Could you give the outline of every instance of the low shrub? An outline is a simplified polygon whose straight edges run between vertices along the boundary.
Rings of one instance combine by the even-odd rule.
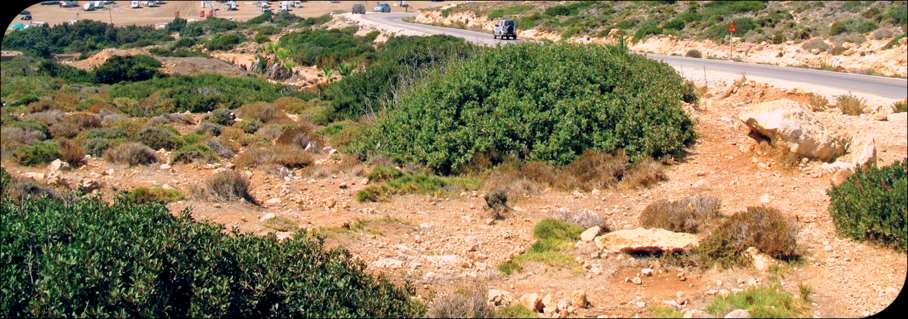
[[[815,48],[819,52],[828,52],[832,47],[823,40],[818,38],[814,38],[803,43],[801,47],[808,51],[813,51]]]
[[[298,231],[299,227],[298,223],[291,219],[287,217],[281,216],[276,216],[263,222],[263,226],[276,231],[283,232],[291,232]]]
[[[86,153],[96,157],[102,156],[107,149],[111,147],[111,142],[105,138],[90,138],[82,141],[82,146]]]
[[[73,113],[66,116],[54,123],[49,124],[50,134],[56,138],[72,138],[74,137],[86,129],[99,127],[101,123],[100,118],[93,114],[81,113]]]
[[[808,306],[804,302],[794,298],[791,294],[782,289],[778,284],[770,284],[750,287],[740,292],[736,292],[725,296],[719,296],[710,303],[706,310],[707,312],[715,315],[722,316],[736,309],[746,309],[753,318],[780,318],[785,317],[790,318],[797,317],[801,317],[807,314]]]
[[[228,50],[232,49],[238,45],[246,40],[245,36],[240,33],[228,33],[226,34],[218,34],[213,37],[205,44],[205,48],[210,51],[221,50]]]
[[[130,201],[138,204],[159,203],[166,204],[172,202],[183,200],[185,196],[177,190],[158,187],[138,187],[124,194],[125,198]]]
[[[648,187],[654,185],[659,182],[667,180],[668,178],[663,169],[663,164],[654,160],[649,158],[636,162],[622,177],[620,185],[623,188],[631,189],[643,187]]]
[[[72,52],[92,52],[106,47],[127,46],[142,46],[167,41],[173,39],[163,30],[156,30],[150,26],[131,26],[115,27],[114,25],[96,21],[84,19],[71,24],[60,24],[50,27],[37,27],[10,33],[3,37],[2,47],[6,50],[21,50],[29,54],[49,58],[55,53]]]
[[[95,82],[110,84],[122,82],[134,82],[147,80],[160,75],[159,68],[163,65],[156,59],[146,55],[136,55],[134,56],[112,56],[104,63],[94,69],[95,78]]]
[[[836,107],[840,109],[843,114],[856,116],[864,113],[865,103],[863,99],[852,95],[841,95],[836,98]]]
[[[549,266],[566,267],[575,266],[577,262],[571,257],[563,252],[573,247],[574,242],[578,240],[580,233],[584,230],[580,226],[555,219],[547,218],[537,223],[533,230],[533,234],[537,241],[533,244],[529,250],[500,264],[498,268],[503,274],[509,275],[522,270],[524,265],[529,262],[539,262]]]
[[[20,148],[13,154],[15,159],[20,165],[32,166],[40,164],[48,163],[60,157],[60,153],[58,145],[51,141],[44,141],[28,146]]]
[[[281,48],[285,48],[289,50],[297,63],[312,66],[316,65],[323,69],[334,67],[342,62],[363,56],[373,51],[371,44],[373,38],[356,36],[354,28],[339,30],[305,30],[288,34],[280,38],[277,44]]]
[[[60,159],[73,167],[81,166],[85,160],[85,151],[80,144],[73,140],[64,140],[60,142],[59,149]]]
[[[208,116],[208,120],[214,123],[225,126],[229,126],[234,125],[235,117],[232,111],[227,109],[219,109],[212,111],[210,115]]]
[[[127,164],[131,166],[136,165],[148,165],[157,162],[157,156],[154,150],[141,143],[129,142],[117,146],[107,150],[104,154],[105,158],[112,162],[122,164]]]
[[[702,54],[699,50],[693,49],[689,50],[688,50],[685,55],[687,57],[698,58],[702,58]]]
[[[171,163],[191,163],[198,160],[202,160],[208,162],[213,162],[217,160],[218,156],[210,148],[205,145],[195,144],[189,144],[181,147],[172,153]]]
[[[2,140],[0,140],[5,149],[9,146],[26,146],[35,144],[47,138],[47,137],[43,132],[27,128],[13,127],[3,127],[0,130],[0,135],[2,135]]]
[[[852,33],[865,34],[877,29],[879,26],[878,24],[872,21],[864,19],[849,19],[834,22],[830,27],[829,34],[832,35],[838,35],[844,33]]]
[[[709,234],[697,247],[696,252],[704,266],[716,263],[724,267],[739,265],[746,265],[751,263],[744,251],[749,247],[755,247],[761,252],[777,259],[797,259],[800,255],[797,245],[796,228],[777,209],[766,207],[748,207],[746,211],[737,213],[730,217]]]
[[[561,221],[576,225],[584,229],[587,229],[591,227],[598,226],[608,231],[608,227],[605,222],[605,221],[600,215],[588,210],[568,210],[564,209],[559,211],[555,217]]]
[[[217,136],[221,134],[221,131],[224,127],[218,124],[207,122],[201,122],[195,132],[198,134],[213,136]]]
[[[248,148],[237,156],[233,163],[239,167],[257,167],[265,165],[278,165],[290,168],[302,168],[313,164],[312,155],[297,147],[285,145],[274,145],[272,146],[259,146]]]
[[[487,289],[485,285],[473,283],[460,285],[436,295],[426,314],[427,318],[490,318],[494,316],[493,309],[487,304]]]
[[[659,200],[652,203],[647,206],[642,213],[639,218],[641,226],[649,228],[661,228],[677,232],[681,232],[696,233],[702,231],[707,224],[721,217],[719,210],[722,202],[716,197],[708,195],[696,195],[677,201]]]
[[[841,235],[858,240],[866,240],[898,248],[904,251],[908,246],[908,160],[903,160],[881,168],[873,167],[850,176],[845,182],[827,191],[830,198],[829,212],[832,217],[838,231]]]
[[[538,314],[522,305],[516,303],[509,306],[501,307],[496,309],[493,317],[500,318],[537,318]]]
[[[496,190],[485,194],[484,199],[486,203],[486,208],[492,211],[495,215],[495,217],[500,217],[502,212],[506,211],[508,208],[507,204],[508,198],[506,192],[502,190]]]
[[[357,201],[363,202],[387,200],[389,196],[397,194],[429,194],[437,196],[450,192],[465,190],[474,190],[479,188],[481,181],[476,178],[468,177],[443,177],[418,173],[402,172],[393,167],[383,166],[378,166],[369,173],[370,183],[378,182],[382,184],[373,184],[368,186],[356,194]]]
[[[44,185],[38,183],[31,179],[18,179],[11,176],[0,166],[0,200],[5,201],[10,201],[13,203],[20,204],[26,201],[44,198],[50,198],[58,200],[64,200],[71,199],[64,196],[53,189]]]
[[[218,173],[206,180],[203,186],[195,190],[196,195],[212,200],[221,201],[227,201],[244,200],[254,204],[258,203],[249,192],[250,185],[248,179],[239,173],[234,171],[224,171]]]
[[[895,102],[892,106],[893,112],[895,113],[899,113],[908,112],[908,100],[902,100]]]
[[[177,218],[161,204],[137,204],[123,198],[110,205],[98,200],[83,199],[70,204],[52,200],[28,200],[19,205],[7,200],[0,203],[0,248],[6,257],[1,288],[5,291],[2,310],[7,317],[61,317],[65,316],[106,317],[123,315],[177,317],[199,317],[216,313],[229,317],[421,317],[425,308],[412,299],[414,292],[410,287],[397,287],[386,279],[368,274],[364,262],[355,260],[348,251],[325,249],[323,239],[306,232],[296,233],[292,238],[280,241],[274,236],[263,237],[226,230],[222,226],[195,222],[188,210]]]
[[[169,127],[159,126],[149,126],[138,132],[138,141],[156,150],[161,149],[172,150],[180,146],[180,136],[175,130]]]
[[[250,121],[255,120],[266,124],[274,122],[286,122],[290,120],[283,111],[275,105],[270,103],[259,102],[244,105],[239,108],[236,113],[238,117],[243,119],[245,121]]]
[[[227,159],[232,158],[235,154],[235,148],[228,146],[231,144],[219,138],[214,138],[207,141],[205,145],[213,152],[218,156]]]
[[[249,121],[244,121],[240,122],[238,126],[242,129],[242,131],[248,134],[252,134],[256,133],[259,129],[263,127],[264,125],[261,121],[257,120],[253,120]]]

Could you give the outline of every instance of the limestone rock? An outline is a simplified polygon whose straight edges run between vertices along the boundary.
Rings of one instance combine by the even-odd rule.
[[[488,303],[493,306],[508,306],[512,304],[515,300],[513,296],[510,292],[502,290],[496,289],[489,289],[487,295],[488,299]]]
[[[589,307],[589,302],[587,298],[586,292],[583,290],[574,290],[571,295],[571,305],[575,308],[581,309]]]
[[[372,266],[376,268],[398,268],[402,267],[403,262],[400,260],[395,259],[391,258],[382,258],[372,263]]]
[[[520,304],[532,311],[537,312],[542,312],[543,308],[542,298],[538,294],[534,293],[529,293],[521,296],[519,300]]]
[[[822,123],[812,112],[808,111],[797,102],[789,99],[780,99],[761,103],[751,106],[748,111],[742,113],[739,117],[747,125],[751,132],[769,139],[772,144],[785,147],[797,155],[827,162],[845,154],[848,144],[848,137],[841,132],[845,131],[838,126],[832,127],[832,123]]]
[[[587,229],[581,233],[580,237],[581,241],[586,242],[592,241],[601,231],[601,227],[599,226],[594,226]]]
[[[769,256],[760,252],[757,248],[753,247],[748,247],[744,252],[751,257],[754,268],[761,272],[766,272],[775,263],[773,259]]]
[[[749,312],[747,310],[743,309],[735,309],[725,315],[724,318],[750,318],[751,316]]]
[[[641,253],[676,252],[683,252],[698,245],[698,237],[694,234],[674,232],[663,229],[655,228],[649,229],[641,228],[619,230],[598,236],[594,240],[597,247],[608,252]]]

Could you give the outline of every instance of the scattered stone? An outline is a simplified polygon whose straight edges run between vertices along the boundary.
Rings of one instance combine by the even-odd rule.
[[[266,213],[262,215],[261,215],[259,219],[260,222],[263,222],[276,217],[277,216],[273,213]]]
[[[100,182],[86,178],[84,178],[80,181],[79,186],[79,190],[85,193],[90,193],[101,188],[101,186]]]
[[[639,272],[644,276],[652,276],[652,275],[654,272],[655,271],[651,268],[644,268]]]
[[[586,242],[592,241],[601,231],[601,227],[599,226],[594,226],[587,229],[581,233],[580,237],[581,241]]]
[[[276,198],[271,198],[267,200],[266,200],[264,204],[267,206],[271,206],[278,205],[281,203],[281,200],[282,199],[274,197]]]
[[[171,165],[164,163],[166,164],[161,164],[159,167],[160,170],[167,170],[171,169]]]
[[[749,110],[740,114],[740,118],[754,134],[768,138],[772,144],[786,147],[792,152],[798,155],[827,162],[845,154],[849,139],[841,132],[845,131],[838,127],[831,127],[831,123],[821,124],[818,117],[801,106],[798,102],[788,99],[780,99],[761,103],[751,106]]]
[[[643,283],[641,278],[635,276],[630,279],[630,282],[636,285],[642,285],[642,283]]]
[[[49,164],[48,164],[47,168],[48,174],[59,171],[62,169],[69,168],[69,164],[59,159],[55,159]]]
[[[400,260],[395,259],[391,258],[382,258],[372,263],[372,266],[376,268],[398,268],[402,267],[402,261]]]
[[[749,312],[747,310],[743,309],[735,309],[725,315],[724,318],[750,318],[751,316]]]
[[[291,232],[277,232],[275,234],[278,240],[281,241],[286,240],[291,238],[293,233]]]
[[[764,193],[760,198],[760,202],[765,205],[765,204],[769,204],[771,200],[770,195],[766,193]]]
[[[587,298],[586,292],[583,290],[574,290],[571,295],[571,305],[575,308],[584,309],[589,307],[589,302]]]
[[[488,303],[494,306],[508,306],[512,304],[515,300],[513,296],[510,292],[502,290],[496,289],[489,289],[487,294],[488,298]]]
[[[37,181],[40,181],[45,179],[45,174],[41,173],[33,172],[27,172],[22,175],[26,178],[28,178],[33,179]]]
[[[753,247],[748,247],[744,252],[751,257],[754,268],[761,272],[766,272],[774,264],[774,260],[769,256],[760,252],[757,248]]]
[[[597,247],[608,252],[641,253],[684,252],[696,246],[698,242],[698,237],[694,234],[674,232],[663,229],[655,228],[651,229],[641,228],[635,228],[633,229],[624,229],[597,236],[594,240]]]
[[[557,310],[557,305],[554,296],[550,293],[544,296],[541,301],[543,306],[543,313],[553,313]]]
[[[532,311],[537,312],[542,312],[543,308],[542,298],[538,294],[534,293],[529,293],[521,296],[519,300],[520,304]]]
[[[676,310],[680,310],[682,308],[680,304],[679,304],[674,300],[665,300],[664,299],[663,304]]]
[[[701,310],[695,309],[690,309],[692,310],[688,310],[683,313],[683,318],[709,318],[714,317],[709,314]]]

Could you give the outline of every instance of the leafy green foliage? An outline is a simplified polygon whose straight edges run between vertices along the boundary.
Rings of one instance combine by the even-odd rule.
[[[872,21],[864,19],[848,19],[850,20],[837,21],[832,24],[829,31],[830,35],[836,35],[844,33],[857,33],[861,34],[870,32],[878,28],[878,24]]]
[[[80,20],[72,24],[60,24],[52,27],[46,26],[35,27],[9,33],[3,37],[2,47],[7,50],[21,50],[30,54],[43,57],[51,57],[53,53],[74,52],[88,52],[108,47],[131,46],[143,46],[173,39],[163,30],[157,30],[148,26],[134,26],[114,27],[113,25],[91,20]]]
[[[188,144],[179,148],[173,153],[171,162],[176,163],[190,163],[199,160],[203,160],[207,162],[217,161],[218,157],[208,146],[199,144]]]
[[[137,100],[147,100],[152,96],[157,96],[158,100],[154,109],[156,114],[187,111],[196,112],[205,112],[213,110],[219,107],[236,108],[243,104],[260,101],[270,102],[282,96],[294,96],[305,98],[309,95],[288,87],[272,84],[260,79],[250,78],[234,78],[211,74],[205,74],[196,76],[171,76],[164,78],[156,78],[142,82],[118,84],[112,86],[110,92],[111,98],[129,98]],[[129,114],[135,116],[147,116],[153,114]]]
[[[157,126],[147,127],[141,130],[138,134],[138,141],[139,141],[155,150],[160,149],[164,149],[171,150],[180,146],[179,134],[173,129],[169,127]]]
[[[41,164],[48,163],[58,158],[60,155],[59,149],[57,144],[51,141],[45,141],[43,142],[39,142],[33,145],[20,148],[14,153],[14,157],[19,164],[30,166]]]
[[[245,36],[240,33],[232,32],[234,33],[219,34],[215,35],[207,42],[205,46],[209,51],[220,50],[229,50],[233,48],[240,43],[246,40]]]
[[[362,141],[357,151],[363,154],[372,151],[385,154],[398,161],[425,165],[443,174],[459,171],[476,156],[486,156],[494,164],[511,157],[523,160],[542,160],[561,165],[569,163],[585,150],[591,149],[607,153],[622,148],[634,160],[680,153],[694,138],[692,122],[680,107],[684,86],[681,77],[668,66],[612,47],[556,44],[521,44],[501,47],[444,69],[433,71],[427,78],[405,91]]]
[[[542,220],[534,226],[533,234],[537,241],[533,244],[529,250],[499,265],[499,271],[507,275],[520,271],[527,262],[539,262],[550,266],[563,267],[568,267],[575,266],[577,262],[563,252],[572,248],[574,242],[578,240],[580,235],[583,230],[580,226],[557,219],[548,218]]]
[[[188,23],[179,31],[182,38],[183,37],[195,37],[207,34],[219,34],[239,28],[239,24],[233,21],[221,18],[209,17],[204,20]]]
[[[38,316],[43,317],[84,316],[196,317],[217,314],[230,317],[419,317],[425,308],[410,299],[413,290],[398,288],[385,279],[366,274],[364,262],[356,261],[344,250],[325,250],[322,239],[302,232],[287,240],[224,231],[224,227],[194,222],[188,211],[176,218],[161,204],[136,204],[124,198],[109,206],[98,200],[84,199],[68,204],[54,200],[29,200],[19,205],[4,199],[0,206],[0,244],[4,254],[0,286],[5,293],[0,296],[0,313],[8,317]]]
[[[908,161],[902,160],[882,168],[872,167],[865,171],[858,172],[851,176],[843,183],[827,192],[830,198],[829,211],[839,233],[848,237],[859,240],[867,240],[899,248],[903,250],[908,246]]]
[[[730,294],[726,296],[719,296],[707,307],[706,311],[716,315],[723,315],[735,309],[743,309],[748,311],[753,318],[763,318],[800,317],[805,315],[807,311],[807,305],[801,300],[796,299],[789,293],[785,291],[777,284],[772,284],[750,287],[743,291]]]
[[[354,36],[354,29],[345,29],[343,30],[307,30],[291,33],[284,36],[278,41],[278,46],[289,50],[291,55],[296,62],[305,65],[316,65],[322,68],[331,68],[345,61],[357,58],[362,59],[373,51],[371,41],[375,38]]]
[[[496,19],[510,16],[522,13],[532,8],[531,6],[525,5],[514,5],[505,7],[497,8],[491,11],[487,16],[490,19]]]
[[[522,305],[516,303],[509,306],[502,307],[498,308],[495,312],[494,317],[499,318],[537,318],[538,314]]]
[[[566,3],[568,4],[559,5],[547,8],[544,12],[545,15],[552,16],[573,16],[577,15],[582,11],[587,8],[591,6],[596,2],[592,1],[575,1],[577,2]]]
[[[364,71],[352,74],[331,85],[326,92],[330,99],[331,119],[355,119],[364,115],[375,115],[387,101],[391,100],[396,92],[406,83],[418,80],[427,69],[440,66],[452,59],[466,58],[474,54],[479,49],[458,38],[447,36],[431,36],[429,37],[395,37],[388,40],[379,50],[372,65]]]
[[[158,70],[162,64],[156,59],[146,55],[137,55],[135,56],[115,56],[111,57],[103,64],[99,66],[94,70],[95,78],[95,82],[111,84],[122,82],[131,82],[148,80],[161,74]]]

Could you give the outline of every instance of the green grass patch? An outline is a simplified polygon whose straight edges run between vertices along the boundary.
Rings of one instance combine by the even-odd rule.
[[[429,194],[435,196],[443,196],[448,193],[466,190],[476,190],[482,185],[482,179],[475,177],[445,177],[420,173],[404,172],[390,166],[378,166],[368,174],[370,182],[380,182],[380,184],[373,184],[358,192],[355,196],[358,202],[374,202],[387,200],[391,195],[414,194]]]
[[[804,316],[807,312],[807,306],[801,301],[796,299],[789,293],[785,291],[777,284],[757,286],[748,288],[740,292],[718,297],[707,307],[706,312],[717,315],[723,315],[735,309],[744,309],[748,311],[753,318],[787,318]]]
[[[497,8],[491,11],[488,15],[488,19],[494,19],[516,15],[523,13],[531,9],[533,6],[525,5],[514,5],[512,6]]]
[[[512,304],[512,305],[500,308],[495,311],[495,318],[537,318],[538,314],[522,305],[518,304]]]
[[[534,236],[537,240],[527,251],[499,265],[498,270],[507,275],[521,271],[526,263],[533,262],[541,263],[553,267],[569,268],[577,266],[577,262],[565,252],[572,248],[575,241],[579,239],[579,235],[584,230],[579,226],[556,219],[548,218],[542,220],[534,227],[533,232]]]
[[[657,306],[652,306],[648,308],[649,316],[657,318],[683,318],[683,313],[680,311],[670,307],[662,305],[655,305]]]
[[[164,204],[181,200],[185,198],[183,194],[177,190],[173,189],[167,189],[159,187],[138,187],[124,194],[127,199],[136,203],[144,204],[151,203],[160,203]]]
[[[263,222],[263,226],[281,232],[286,232],[295,231],[299,229],[298,223],[287,217],[281,216],[277,216],[267,220]]]

